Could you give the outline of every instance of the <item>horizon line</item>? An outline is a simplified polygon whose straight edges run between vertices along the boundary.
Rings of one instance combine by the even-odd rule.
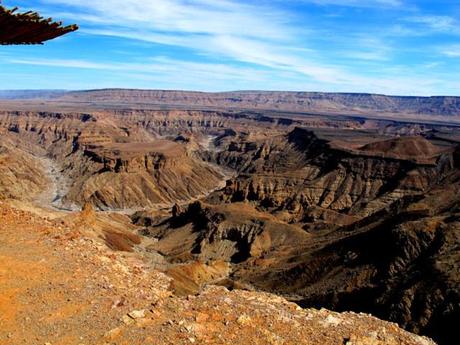
[[[109,91],[113,90],[138,91],[182,92],[209,94],[252,93],[289,93],[293,94],[297,93],[312,94],[326,94],[349,95],[358,95],[379,96],[388,97],[421,98],[460,98],[460,95],[429,95],[431,96],[415,95],[389,94],[380,93],[358,92],[344,92],[322,91],[278,90],[247,89],[239,90],[217,91],[188,90],[186,89],[159,89],[137,88],[107,87],[106,88],[84,89],[0,89],[0,93],[3,92],[58,92],[66,93],[79,92],[86,92]]]

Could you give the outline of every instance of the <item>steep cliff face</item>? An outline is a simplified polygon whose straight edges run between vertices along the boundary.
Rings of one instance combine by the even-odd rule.
[[[317,239],[319,243],[325,240],[319,248],[309,248],[308,259],[297,258],[297,264],[279,273],[276,269],[252,276],[249,280],[263,288],[288,294],[306,296],[298,299],[302,306],[323,306],[337,310],[360,310],[394,321],[412,331],[430,335],[441,343],[450,344],[457,337],[454,325],[460,314],[460,304],[458,261],[460,257],[458,246],[460,225],[459,220],[459,172],[454,172],[424,196],[398,203],[385,210]]]
[[[458,247],[460,224],[460,179],[457,168],[453,169],[428,189],[424,195],[409,195],[398,199],[372,215],[351,221],[349,225],[329,224],[309,233],[302,230],[299,226],[287,224],[275,217],[263,213],[246,203],[236,203],[218,206],[214,205],[195,204],[167,221],[161,220],[150,224],[147,234],[157,240],[152,248],[159,251],[171,262],[188,263],[198,260],[210,264],[220,259],[231,264],[230,271],[224,267],[213,281],[225,286],[263,290],[278,293],[296,302],[303,307],[325,307],[339,311],[352,310],[370,313],[397,323],[414,332],[429,335],[443,344],[453,344],[456,337],[455,324],[460,312],[460,302],[458,262],[460,255]]]
[[[65,200],[74,201],[81,204],[88,200],[100,209],[133,209],[151,207],[161,205],[168,207],[175,203],[185,202],[192,199],[201,197],[213,190],[222,186],[224,175],[219,169],[195,158],[182,147],[169,141],[159,141],[146,144],[119,144],[107,147],[88,148],[83,152],[78,152],[70,157],[66,171],[72,177],[74,182]],[[72,163],[77,156],[77,164]]]
[[[408,160],[406,156],[398,158],[396,151],[388,158],[376,152],[367,151],[365,155],[349,150],[332,148],[327,142],[318,138],[313,132],[301,128],[297,128],[287,134],[267,140],[239,142],[231,141],[221,141],[222,147],[209,159],[237,170],[241,173],[238,178],[232,181],[220,195],[213,196],[214,200],[233,201],[252,201],[265,208],[283,216],[289,221],[311,223],[318,220],[318,216],[327,218],[324,212],[318,215],[318,207],[338,214],[330,220],[335,223],[340,217],[346,223],[355,217],[362,217],[373,213],[405,195],[421,194],[445,171],[452,168],[452,159],[437,156],[429,162],[419,163],[414,160]]]
[[[0,139],[0,198],[5,199],[9,198],[27,200],[31,200],[36,197],[45,190],[49,181],[43,166],[35,157],[22,150],[12,147],[7,144],[3,144]]]
[[[92,115],[75,113],[51,113],[5,112],[0,117],[0,128],[9,133],[14,133],[17,137],[35,144],[57,163],[59,173],[68,181],[61,205],[67,208],[73,205],[82,205],[88,201],[100,209],[135,209],[149,207],[169,206],[176,202],[182,202],[201,197],[222,186],[225,176],[220,169],[202,161],[193,153],[194,149],[188,142],[178,143],[171,140],[159,139],[159,135],[164,134],[160,126],[152,129],[153,124],[146,123],[140,124],[135,121],[131,124],[128,115],[125,126],[118,122],[117,117],[112,117],[105,113]],[[183,130],[175,124],[169,123],[165,126],[170,129],[170,133],[179,133]],[[193,126],[186,122],[185,126]]]

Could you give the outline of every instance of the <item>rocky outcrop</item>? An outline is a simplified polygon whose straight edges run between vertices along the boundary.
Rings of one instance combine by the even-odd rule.
[[[5,199],[12,198],[22,200],[32,200],[45,190],[49,181],[44,168],[40,163],[33,155],[15,147],[9,143],[5,142],[3,137],[0,141],[0,198]]]
[[[435,187],[427,196],[406,201],[353,224],[339,229],[333,233],[319,237],[316,241],[324,243],[318,248],[310,248],[308,252],[309,259],[304,261],[299,256],[297,264],[281,273],[274,273],[277,269],[267,270],[265,274],[251,276],[250,280],[258,286],[271,290],[304,297],[297,300],[303,306],[322,306],[338,310],[355,310],[367,312],[398,323],[407,329],[419,333],[427,334],[444,344],[453,344],[452,339],[456,338],[454,323],[460,314],[459,274],[457,264],[459,257],[458,243],[460,225],[458,215],[458,191],[459,185],[458,172],[443,181],[443,185],[449,185],[450,192],[439,192],[443,188]]]
[[[114,125],[113,121],[104,114],[93,115],[76,113],[20,112],[6,112],[0,115],[0,127],[8,133],[13,133],[22,140],[35,144],[49,156],[58,161],[59,170],[69,183],[65,189],[67,194],[62,197],[62,205],[67,208],[83,204],[88,201],[100,209],[136,209],[157,206],[168,206],[173,202],[179,203],[203,196],[221,186],[225,177],[219,168],[204,162],[193,154],[192,144],[187,142],[179,143],[164,139],[157,139],[162,130],[152,133],[148,124],[141,128],[137,123],[127,127]]]
[[[422,163],[411,159],[383,157],[370,151],[364,156],[358,151],[336,149],[310,131],[298,128],[286,135],[269,140],[236,143],[233,134],[230,141],[220,140],[226,148],[217,152],[214,158],[218,163],[241,169],[239,177],[207,199],[214,205],[193,204],[187,211],[158,227],[153,226],[151,235],[159,240],[154,247],[174,261],[186,262],[197,259],[208,261],[222,259],[232,264],[232,274],[220,283],[226,286],[244,286],[282,294],[304,306],[323,306],[340,311],[351,310],[368,312],[396,322],[417,333],[428,334],[446,344],[455,336],[453,324],[459,313],[458,274],[455,269],[458,220],[454,215],[458,210],[458,172],[456,152],[439,153],[434,162]],[[275,217],[267,219],[261,216],[260,210],[270,211]],[[295,223],[298,227],[286,224],[285,220]],[[299,224],[309,232],[302,231]],[[388,152],[395,155],[402,152]],[[232,208],[239,210],[232,214]]]
[[[69,158],[78,158],[77,164],[70,160],[67,167],[67,172],[75,181],[64,200],[80,203],[89,201],[101,209],[132,209],[152,207],[156,205],[164,205],[168,206],[174,203],[179,203],[203,196],[220,186],[224,177],[219,169],[192,157],[180,145],[167,141],[157,141],[147,144],[122,144],[87,148],[84,152],[78,152]]]
[[[454,169],[437,184],[431,187],[425,196],[408,196],[396,201],[381,211],[346,226],[335,228],[329,227],[311,234],[291,232],[280,224],[276,225],[277,230],[295,242],[273,242],[266,222],[261,222],[250,246],[249,256],[245,256],[243,261],[235,263],[231,280],[239,286],[248,286],[284,295],[305,307],[320,306],[342,311],[351,310],[366,312],[396,322],[414,332],[430,335],[443,344],[453,344],[452,339],[456,339],[455,323],[460,313],[459,275],[457,263],[460,257],[458,246],[460,224],[459,191],[460,182],[458,171]],[[229,216],[212,221],[213,226],[200,226],[203,238],[213,238],[212,248],[219,248],[225,245],[224,230],[232,226],[222,227],[223,219],[228,222]],[[235,229],[242,220],[241,212],[239,220],[232,220]],[[262,243],[263,249],[257,249]]]
[[[421,194],[446,171],[452,168],[452,160],[448,154],[444,160],[439,155],[430,162],[420,163],[410,159],[385,157],[368,151],[365,156],[354,150],[341,150],[333,148],[324,140],[318,138],[313,132],[300,128],[296,128],[285,136],[281,136],[265,140],[235,143],[231,142],[227,143],[211,158],[217,163],[239,170],[240,174],[238,178],[227,184],[227,188],[218,195],[213,196],[213,200],[234,201],[252,201],[269,210],[285,214],[286,220],[298,222],[311,223],[318,220],[316,207],[338,213],[338,217],[333,217],[335,223],[340,217],[342,222],[347,222],[356,217],[362,217],[373,213],[397,200],[403,196]]]

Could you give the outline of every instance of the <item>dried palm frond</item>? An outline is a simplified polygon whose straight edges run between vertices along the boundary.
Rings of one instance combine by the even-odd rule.
[[[17,8],[7,9],[0,5],[0,45],[7,45],[30,44],[43,44],[44,41],[50,40],[55,38],[77,30],[78,25],[62,26],[62,22],[55,22],[50,18],[43,18],[38,13],[30,11],[23,13],[17,13]]]

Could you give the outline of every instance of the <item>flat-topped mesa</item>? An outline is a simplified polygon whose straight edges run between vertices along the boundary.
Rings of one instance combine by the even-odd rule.
[[[362,144],[341,140],[335,140],[329,141],[317,135],[313,130],[297,127],[289,133],[288,138],[289,142],[295,144],[298,149],[306,151],[321,151],[333,149],[342,151],[356,155],[372,156],[386,158],[415,161],[421,164],[435,163],[437,157],[443,153],[447,152],[447,150],[443,150],[433,144],[422,136],[410,136],[392,137],[387,139],[369,142],[371,138],[368,138],[368,142]]]
[[[163,140],[157,140],[150,143],[106,143],[101,145],[97,144],[87,145],[85,149],[85,155],[90,156],[95,162],[102,163],[105,171],[135,173],[141,171],[146,171],[152,174],[161,169],[178,167],[186,157],[186,151],[184,147],[171,141]]]
[[[65,198],[66,201],[82,204],[88,201],[98,208],[103,210],[114,209],[136,209],[147,207],[167,206],[206,195],[222,186],[224,176],[220,169],[198,159],[188,152],[186,144],[180,144],[170,140],[149,138],[147,142],[130,142],[133,138],[126,136],[113,137],[106,135],[102,132],[99,138],[96,132],[88,132],[77,140],[77,148],[73,154],[74,158],[68,158],[66,171],[74,182]]]
[[[176,106],[228,108],[241,109],[256,109],[307,112],[312,112],[342,114],[384,114],[390,117],[401,114],[408,115],[444,116],[457,117],[460,113],[460,97],[412,97],[390,96],[374,94],[354,93],[293,92],[251,91],[212,93],[183,91],[110,89],[71,92],[67,93],[62,97],[62,101],[69,102],[110,103],[170,105]]]
[[[161,135],[177,135],[186,131],[194,133],[211,133],[222,132],[230,128],[247,128],[249,124],[253,124],[259,127],[269,126],[271,123],[260,123],[260,115],[241,112],[213,111],[173,110],[164,111],[156,110],[121,110],[115,111],[113,115],[121,122],[139,125],[151,132]],[[275,123],[275,119],[270,119]]]
[[[103,147],[105,145],[109,145],[113,143],[113,139],[110,136],[103,133],[88,132],[84,132],[79,135],[76,141],[78,148],[83,150],[95,148],[99,147]]]

